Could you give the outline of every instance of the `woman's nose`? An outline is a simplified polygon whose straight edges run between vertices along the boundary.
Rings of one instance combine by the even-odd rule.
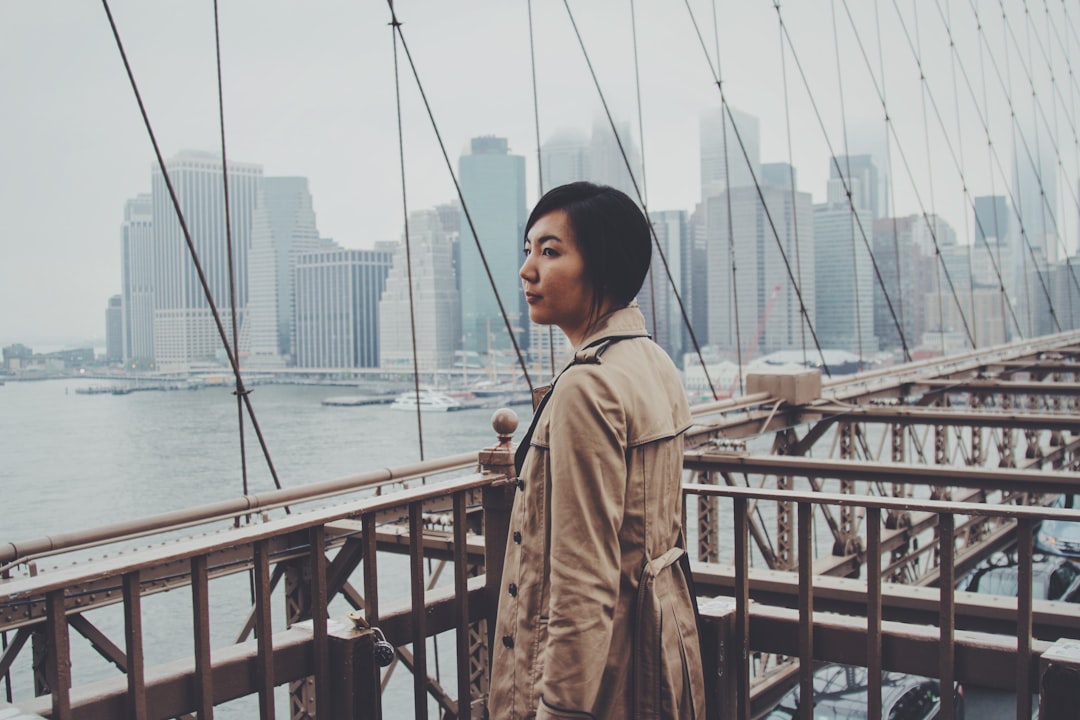
[[[529,257],[527,255],[519,270],[519,276],[523,279],[531,279],[535,277],[535,272]]]

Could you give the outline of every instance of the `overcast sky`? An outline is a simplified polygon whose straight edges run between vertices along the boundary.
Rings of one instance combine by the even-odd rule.
[[[960,167],[971,195],[1003,194],[1012,165],[1013,127],[1002,86],[1011,86],[1017,115],[1043,128],[1041,147],[1058,163],[1059,226],[1075,248],[1079,89],[1062,61],[1063,46],[1073,51],[1072,68],[1080,68],[1080,11],[1068,5],[1034,3],[1028,20],[1019,1],[1005,2],[1007,26],[997,2],[977,2],[984,27],[982,51],[970,2],[799,0],[780,9],[795,51],[783,44],[773,0],[718,0],[715,37],[712,2],[690,1],[713,60],[718,46],[726,96],[731,106],[759,117],[763,162],[791,162],[798,168],[800,189],[823,201],[830,153],[884,151],[886,128],[878,87],[883,88],[895,134],[891,155],[896,214],[939,212],[965,242],[973,233]],[[54,344],[103,337],[106,299],[120,292],[120,230],[124,200],[149,190],[154,156],[101,3],[82,0],[2,1],[0,14],[0,343]],[[352,248],[401,236],[402,202],[389,5],[369,1],[222,0],[220,10],[226,140],[230,160],[261,163],[266,175],[308,176],[320,233]],[[699,199],[698,118],[703,108],[719,105],[719,95],[685,3],[674,0],[636,0],[642,131],[640,135],[629,0],[577,0],[570,5],[611,109],[644,146],[649,209],[691,209]],[[530,205],[536,198],[536,131],[530,64],[529,6],[527,0],[399,0],[394,4],[453,166],[471,136],[490,134],[509,137],[512,151],[526,156]],[[220,152],[212,1],[112,0],[110,5],[164,156],[186,149]],[[532,0],[540,140],[565,127],[589,130],[601,109],[565,6],[560,0]],[[400,68],[408,206],[419,210],[451,199],[455,191],[403,53]],[[961,61],[951,60],[943,16],[949,17]],[[923,93],[912,47],[922,56],[927,80]],[[1058,86],[1048,84],[1047,57],[1055,64]],[[965,72],[978,97],[977,105],[966,88]],[[1035,78],[1039,100],[1033,101],[1029,77]],[[994,151],[988,151],[985,117]]]

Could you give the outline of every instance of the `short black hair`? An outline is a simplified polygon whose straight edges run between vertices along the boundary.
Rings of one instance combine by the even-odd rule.
[[[620,307],[629,304],[639,292],[649,269],[651,258],[651,231],[643,212],[631,198],[617,189],[584,181],[579,181],[553,188],[540,199],[530,214],[525,229],[526,236],[533,225],[545,215],[560,210],[565,212],[585,261],[585,272],[593,287],[593,310],[599,309],[605,295],[609,295]]]

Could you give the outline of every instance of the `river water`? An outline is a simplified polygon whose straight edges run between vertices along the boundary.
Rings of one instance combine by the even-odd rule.
[[[192,391],[145,391],[125,395],[81,394],[76,390],[107,385],[101,380],[68,379],[7,383],[0,387],[0,543],[86,528],[240,496],[243,488],[236,398],[228,387],[206,387]],[[323,406],[324,398],[360,394],[356,388],[313,385],[264,385],[254,388],[251,400],[282,486],[291,487],[419,461],[421,456],[416,415],[382,405],[350,407]],[[143,614],[147,664],[179,658],[191,652],[190,594],[184,590],[145,598]],[[493,445],[492,409],[473,409],[423,415],[423,457],[432,459]],[[217,579],[211,585],[211,628],[214,647],[234,641],[250,607],[245,577]],[[116,677],[116,670],[95,654],[82,637],[72,633],[73,672],[76,682]],[[250,493],[269,491],[275,486],[250,423],[245,428]],[[411,714],[411,676],[402,669],[395,674],[384,703],[388,718]],[[91,619],[122,647],[123,623],[118,607],[91,612]],[[219,706],[216,717],[241,719],[259,716],[254,697]],[[27,699],[29,652],[27,645],[14,672],[17,701]],[[284,602],[279,591],[274,596],[275,627],[283,627]],[[280,691],[277,714],[288,717],[284,691]],[[342,603],[331,607],[331,615],[341,615],[349,608]],[[45,558],[39,564],[45,573],[55,562]],[[529,408],[516,407],[524,425]],[[453,688],[453,676],[444,673],[443,684]],[[439,654],[453,653],[449,641]]]

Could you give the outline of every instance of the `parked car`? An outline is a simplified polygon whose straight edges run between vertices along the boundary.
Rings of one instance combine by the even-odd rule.
[[[1076,557],[1080,557],[1080,522],[1056,520],[1043,520],[1036,533],[1034,546],[1037,551],[1047,554]],[[1052,506],[1057,507],[1064,507],[1063,498],[1059,496]]]
[[[814,718],[867,719],[868,689],[868,672],[866,668],[829,663],[816,667],[814,674]],[[938,718],[941,704],[940,682],[936,679],[894,672],[883,672],[881,688],[882,708],[882,720],[929,720]],[[799,716],[800,688],[795,687],[765,716],[765,720],[790,720]],[[962,719],[964,715],[963,688],[957,682],[954,686],[955,718]]]
[[[1080,602],[1080,564],[1064,557],[1035,553],[1032,559],[1032,599],[1074,602]],[[955,589],[966,591],[1016,597],[1018,593],[1018,570],[1016,552],[999,552],[992,554],[959,580]]]

